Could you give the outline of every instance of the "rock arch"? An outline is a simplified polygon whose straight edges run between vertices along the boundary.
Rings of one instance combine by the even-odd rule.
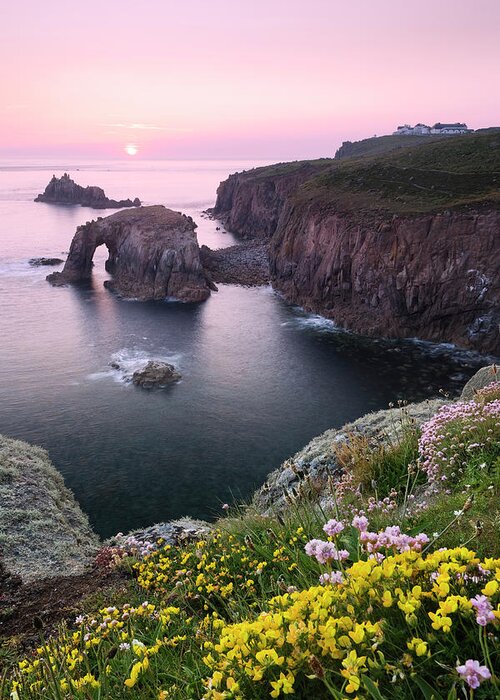
[[[106,245],[109,255],[105,268],[114,276],[104,284],[124,297],[143,299],[161,299],[171,297],[190,302],[198,302],[209,298],[211,285],[201,265],[199,248],[195,231],[196,225],[192,218],[161,206],[150,206],[124,211],[86,223],[78,228],[73,238],[67,260],[62,271],[53,273],[46,278],[50,283],[57,286],[89,280],[92,273],[92,261],[97,246]]]

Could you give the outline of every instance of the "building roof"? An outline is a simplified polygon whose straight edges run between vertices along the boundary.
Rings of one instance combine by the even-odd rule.
[[[467,125],[464,123],[436,123],[432,128],[436,129],[453,128],[462,128],[467,129]]]

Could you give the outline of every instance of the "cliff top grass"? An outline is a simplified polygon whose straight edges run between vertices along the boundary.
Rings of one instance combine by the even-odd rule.
[[[404,140],[404,147],[394,149],[394,140],[405,137],[381,137],[383,153],[374,152],[377,148],[365,148],[359,156],[354,153],[353,157],[277,164],[250,171],[246,176],[261,179],[302,174],[307,178],[296,194],[297,202],[314,201],[322,205],[334,205],[343,209],[404,214],[430,213],[460,207],[498,206],[500,202],[500,130],[493,129],[461,136],[440,137],[436,140],[414,137],[412,141]]]

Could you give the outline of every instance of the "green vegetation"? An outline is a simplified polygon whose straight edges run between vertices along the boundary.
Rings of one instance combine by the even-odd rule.
[[[132,573],[127,586],[86,599],[74,626],[62,626],[57,636],[46,639],[39,619],[33,621],[40,633],[40,647],[16,664],[11,644],[0,647],[0,658],[6,670],[0,683],[1,700],[195,700],[240,700],[287,696],[300,699],[372,699],[456,700],[460,697],[488,700],[499,697],[500,551],[498,498],[500,494],[500,383],[478,392],[474,401],[447,404],[418,431],[402,407],[400,438],[383,448],[355,434],[336,453],[345,473],[339,482],[331,484],[332,509],[324,512],[315,499],[292,500],[285,513],[266,517],[250,508],[232,509],[207,539],[172,548],[159,542],[156,549],[142,557],[134,547],[109,549],[101,559]]]
[[[352,211],[374,210],[379,212],[414,214],[433,212],[460,207],[496,206],[500,205],[500,130],[485,130],[477,133],[451,137],[425,138],[410,137],[410,142],[399,136],[373,139],[374,146],[361,149],[361,153],[348,158],[331,160],[301,161],[262,167],[248,172],[245,177],[263,181],[269,178],[284,177],[302,174],[304,180],[294,196],[301,202],[316,202],[323,207],[329,205]],[[398,142],[404,147],[394,148],[394,139],[404,139]]]

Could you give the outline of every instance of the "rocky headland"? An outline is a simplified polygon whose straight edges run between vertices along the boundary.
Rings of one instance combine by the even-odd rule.
[[[123,211],[88,223],[78,228],[73,238],[68,257],[62,271],[53,273],[46,279],[55,286],[86,281],[91,277],[93,252],[100,245],[105,245],[110,253],[105,267],[112,275],[112,279],[104,284],[123,297],[144,300],[158,300],[172,298],[185,302],[200,302],[209,298],[211,286],[200,260],[200,253],[195,231],[196,225],[191,218],[160,206],[152,206]]]
[[[330,318],[345,328],[371,336],[416,337],[437,342],[448,342],[484,353],[500,354],[500,278],[497,271],[500,252],[500,134],[487,132],[401,148],[387,152],[336,159],[282,164],[231,175],[218,189],[213,215],[223,221],[227,229],[237,234],[269,242],[270,273],[272,285],[290,301]]]
[[[54,175],[46,187],[44,193],[40,194],[35,198],[34,202],[41,202],[59,204],[71,204],[84,206],[99,209],[118,208],[137,207],[141,205],[141,201],[137,198],[133,199],[117,200],[109,199],[102,188],[95,186],[82,187],[72,180],[68,174],[64,173],[59,179]]]

